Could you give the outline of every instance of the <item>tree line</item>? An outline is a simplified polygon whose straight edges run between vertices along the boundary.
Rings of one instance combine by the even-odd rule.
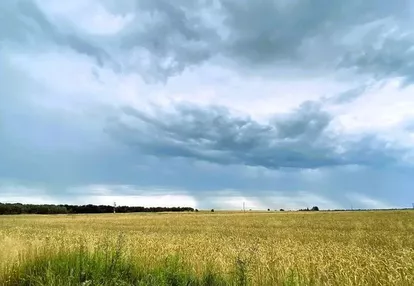
[[[114,207],[107,205],[94,205],[90,204],[86,205],[67,205],[69,204],[61,205],[44,204],[40,205],[30,204],[12,203],[0,203],[0,215],[25,214],[80,214],[103,213],[110,213],[114,212]],[[117,213],[149,212],[191,212],[195,210],[190,207],[145,207],[139,206],[135,207],[125,206],[119,206],[115,208]]]

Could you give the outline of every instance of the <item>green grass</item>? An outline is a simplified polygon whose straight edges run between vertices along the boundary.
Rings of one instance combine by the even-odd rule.
[[[123,252],[122,248],[119,247],[111,250],[107,249],[90,253],[82,249],[72,252],[64,252],[54,255],[47,254],[36,257],[32,260],[12,269],[3,285],[41,286],[46,285],[54,286],[97,285],[103,286],[116,285],[169,285],[173,286],[190,285],[196,286],[231,285],[247,285],[245,284],[235,284],[230,281],[233,279],[226,278],[214,272],[211,268],[207,268],[202,275],[198,275],[187,266],[183,264],[178,256],[170,256],[166,258],[163,264],[156,268],[150,269],[129,259],[127,254]],[[238,280],[245,281],[244,277]]]

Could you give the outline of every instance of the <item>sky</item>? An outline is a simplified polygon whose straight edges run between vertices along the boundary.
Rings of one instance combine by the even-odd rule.
[[[325,209],[410,207],[414,200],[414,7],[413,1],[365,0],[334,1],[328,0],[123,0],[78,0],[66,1],[44,0],[2,0],[0,4],[0,202],[40,203],[107,204],[150,206],[189,206],[202,209],[241,209],[244,201],[249,209],[293,209],[317,206]]]

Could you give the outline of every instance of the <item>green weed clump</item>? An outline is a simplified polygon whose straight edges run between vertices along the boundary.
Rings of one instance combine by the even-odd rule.
[[[78,251],[69,253],[63,252],[53,256],[47,255],[40,256],[16,268],[10,273],[8,278],[0,285],[11,286],[41,286],[46,285],[65,286],[86,285],[90,286],[129,285],[169,285],[173,286],[190,285],[196,286],[231,285],[228,281],[208,268],[202,275],[197,275],[182,264],[178,256],[169,256],[162,265],[152,269],[147,268],[134,262],[119,250],[109,251],[111,252],[100,251],[89,253],[79,249]]]

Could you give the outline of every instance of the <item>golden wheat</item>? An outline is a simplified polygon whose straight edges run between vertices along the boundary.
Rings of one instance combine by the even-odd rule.
[[[325,212],[303,213],[299,212],[257,213],[196,213],[73,215],[39,216],[34,215],[8,216],[0,216],[0,278],[4,277],[12,266],[19,265],[36,256],[74,250],[82,244],[92,251],[104,241],[114,241],[122,235],[124,248],[130,253],[131,259],[150,267],[158,265],[167,255],[176,254],[197,273],[201,273],[207,265],[213,265],[215,270],[225,274],[234,269],[235,263],[242,263],[247,269],[249,280],[252,285],[279,285],[291,278],[291,284],[342,285],[414,285],[414,211],[385,211],[383,212]]]

